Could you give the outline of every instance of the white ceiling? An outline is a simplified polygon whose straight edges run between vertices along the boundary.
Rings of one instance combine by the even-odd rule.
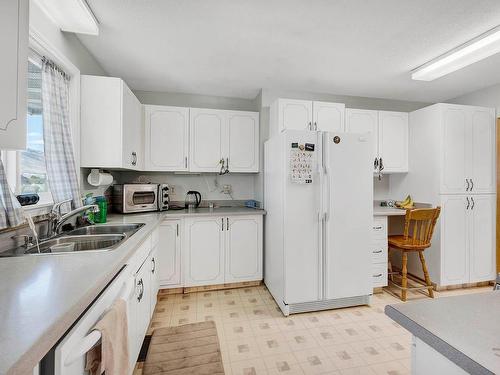
[[[260,88],[283,89],[429,102],[442,101],[500,82],[500,54],[432,82],[411,81],[409,71],[500,23],[500,0],[490,0],[246,0],[87,0],[100,23],[100,35],[95,37],[80,35],[80,39],[110,75],[122,77],[135,90],[179,92],[248,98],[255,98]]]

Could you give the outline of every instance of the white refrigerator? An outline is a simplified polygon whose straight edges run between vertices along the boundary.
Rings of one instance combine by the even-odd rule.
[[[370,134],[337,133],[291,130],[286,130],[265,142],[264,191],[264,205],[267,212],[265,219],[265,284],[285,315],[296,313],[368,304],[372,293],[370,239],[373,214],[373,173],[371,163],[372,142]]]

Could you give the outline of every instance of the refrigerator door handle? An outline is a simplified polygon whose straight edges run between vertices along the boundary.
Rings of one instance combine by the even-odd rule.
[[[329,171],[328,168],[325,167],[325,173],[326,187],[326,191],[324,205],[324,215],[325,221],[326,223],[329,219],[330,201],[331,188],[330,183]]]

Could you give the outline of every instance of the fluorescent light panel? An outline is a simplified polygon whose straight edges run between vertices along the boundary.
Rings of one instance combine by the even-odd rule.
[[[62,31],[81,34],[98,35],[99,31],[98,23],[91,9],[85,0],[36,0],[37,5],[43,10],[60,29]]]
[[[431,81],[458,70],[462,68],[484,59],[500,52],[500,26],[497,27],[487,32],[435,59],[412,71],[411,79],[415,80]]]

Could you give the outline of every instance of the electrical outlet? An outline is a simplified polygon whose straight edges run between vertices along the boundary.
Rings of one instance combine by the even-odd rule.
[[[226,184],[224,185],[223,185],[222,189],[222,193],[227,194],[231,194],[232,190],[232,186],[230,184]]]
[[[175,195],[175,190],[176,192],[175,185],[170,185],[169,188],[169,194],[171,195]]]

